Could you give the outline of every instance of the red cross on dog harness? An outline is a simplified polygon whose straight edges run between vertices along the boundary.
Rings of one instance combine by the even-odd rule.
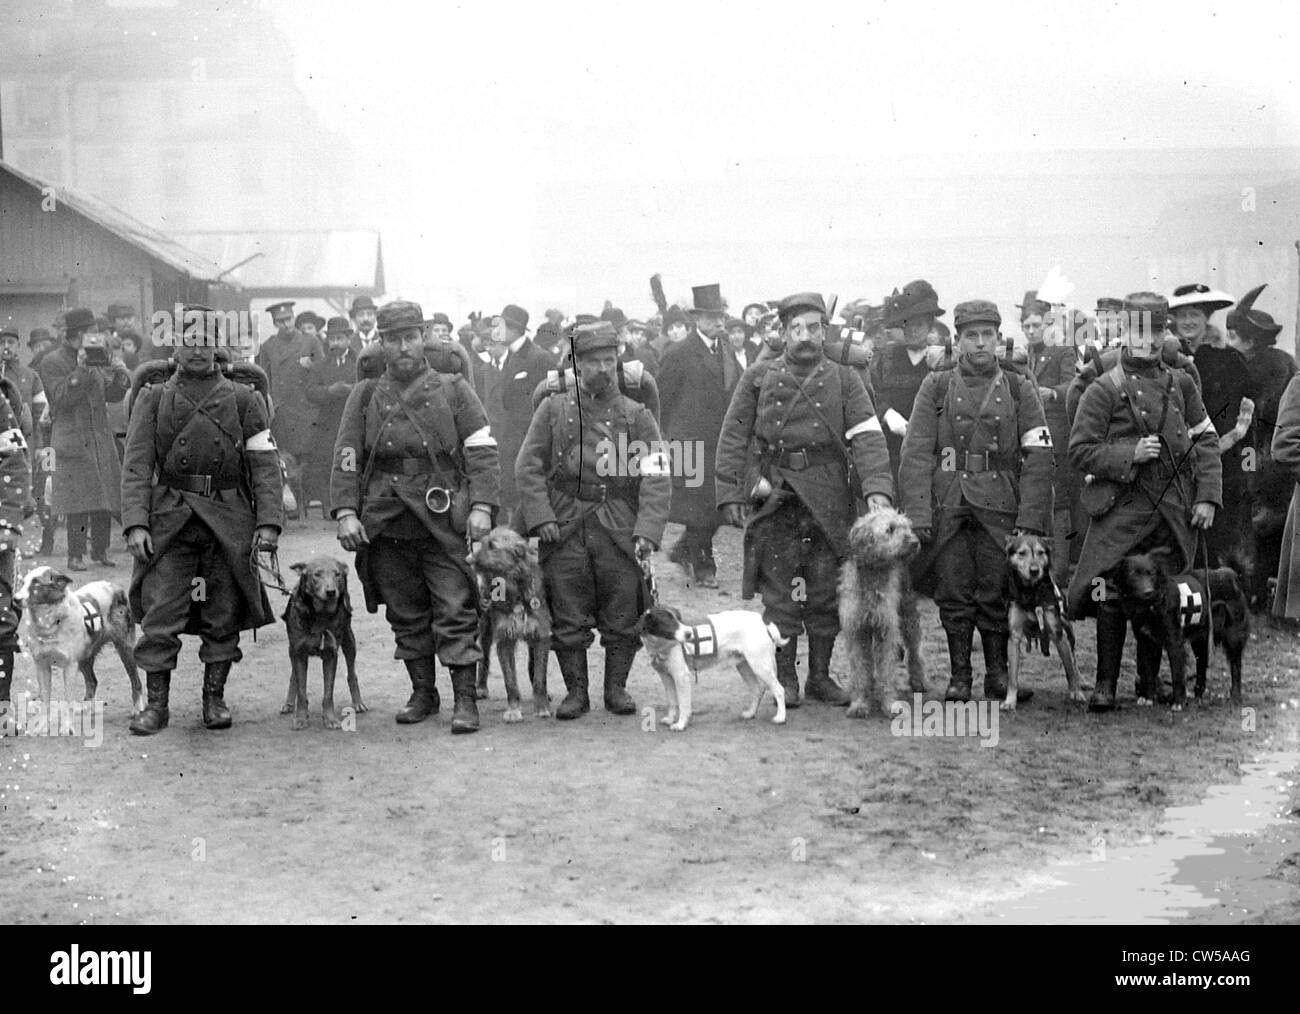
[[[717,651],[717,643],[716,632],[711,622],[695,625],[685,625],[687,637],[683,644],[685,654],[690,658],[700,659],[713,657]]]
[[[1177,586],[1179,597],[1179,615],[1182,626],[1187,627],[1199,625],[1204,614],[1203,599],[1202,594],[1199,588],[1195,588],[1189,583],[1180,581]]]
[[[83,620],[86,632],[93,638],[101,633],[103,629],[103,617],[97,603],[92,600],[81,600],[81,605],[83,612]]]

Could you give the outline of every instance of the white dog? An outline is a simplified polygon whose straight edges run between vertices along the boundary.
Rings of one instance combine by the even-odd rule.
[[[725,661],[733,663],[752,693],[751,705],[740,714],[745,720],[754,718],[765,691],[770,691],[776,702],[776,714],[771,721],[781,725],[786,719],[785,697],[776,672],[775,647],[787,644],[773,624],[764,624],[760,614],[744,610],[734,610],[708,615],[706,623],[695,626],[684,624],[678,611],[670,607],[654,606],[642,616],[639,626],[642,641],[650,656],[651,663],[662,679],[669,705],[668,714],[660,720],[674,731],[684,731],[692,713],[692,670],[711,668]]]
[[[34,662],[46,720],[51,715],[53,666],[60,666],[64,683],[64,702],[72,702],[69,685],[71,670],[79,669],[85,680],[85,700],[94,700],[98,682],[94,668],[95,658],[106,643],[113,643],[131,682],[134,710],[139,713],[147,703],[134,658],[135,627],[125,590],[107,581],[90,582],[74,593],[68,589],[73,580],[50,566],[39,566],[28,572],[12,598],[24,610],[18,631],[22,647]]]

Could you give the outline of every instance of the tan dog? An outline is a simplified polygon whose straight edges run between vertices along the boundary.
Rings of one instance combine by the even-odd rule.
[[[1051,573],[1051,551],[1046,541],[1036,534],[1013,535],[1006,544],[1007,564],[1004,597],[1007,603],[1010,636],[1008,692],[1000,709],[1009,711],[1016,710],[1019,672],[1022,659],[1022,642],[1039,641],[1044,656],[1048,655],[1048,642],[1054,643],[1066,674],[1069,700],[1086,703],[1073,653],[1074,633],[1066,614],[1064,598]]]
[[[905,646],[910,690],[922,694],[926,689],[916,596],[912,588],[908,563],[921,547],[907,516],[889,508],[859,517],[849,531],[849,555],[842,566],[839,585],[840,625],[846,636],[851,668],[849,718],[867,718],[872,698],[877,698],[884,714],[890,714],[893,670],[901,645]]]
[[[347,585],[347,565],[330,557],[316,556],[305,562],[291,565],[300,577],[282,616],[287,628],[291,666],[289,688],[281,714],[293,713],[292,730],[308,728],[309,714],[306,682],[309,658],[316,655],[322,659],[323,685],[322,709],[325,729],[338,729],[343,726],[333,704],[338,657],[341,651],[347,667],[347,681],[354,711],[359,714],[368,710],[361,697],[356,669],[356,644],[351,625],[351,605]]]
[[[69,681],[72,668],[80,669],[85,685],[85,701],[94,700],[98,682],[94,666],[99,651],[111,641],[131,681],[133,708],[138,714],[147,704],[133,655],[136,631],[125,589],[108,581],[92,581],[74,592],[68,590],[73,580],[50,566],[38,566],[28,572],[13,595],[14,602],[24,610],[18,631],[22,648],[33,660],[46,719],[51,715],[53,667],[60,666],[64,683],[64,703],[72,703]],[[64,708],[65,727],[70,721],[69,708]]]

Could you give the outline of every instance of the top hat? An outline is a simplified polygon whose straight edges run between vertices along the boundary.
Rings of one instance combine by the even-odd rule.
[[[720,284],[714,284],[692,287],[693,299],[693,306],[688,310],[692,314],[710,314],[725,315],[726,308],[720,292]]]
[[[504,307],[500,314],[493,318],[493,325],[499,320],[505,322],[507,326],[521,333],[526,332],[529,319],[529,315],[527,311],[517,305],[511,304]]]
[[[274,319],[277,313],[292,315],[293,307],[295,306],[295,302],[291,300],[286,300],[267,306],[265,312]]]
[[[901,327],[907,319],[926,316],[936,317],[944,315],[946,311],[939,307],[937,294],[931,284],[922,279],[911,282],[904,286],[901,292],[897,290],[886,302],[885,327]]]
[[[75,332],[83,332],[96,326],[96,315],[91,310],[84,308],[74,308],[66,312],[64,322],[65,331],[70,336]]]
[[[375,312],[377,308],[372,298],[368,296],[362,296],[355,299],[354,300],[349,311],[349,316],[355,316],[358,311],[364,309],[368,309]]]
[[[424,330],[424,314],[418,303],[398,300],[387,304],[377,312],[377,331],[381,334],[411,329]]]
[[[1181,285],[1174,289],[1173,296],[1168,301],[1169,311],[1186,306],[1198,306],[1208,316],[1215,312],[1232,306],[1236,301],[1226,293],[1212,289],[1207,285],[1197,283],[1193,284]]]
[[[827,311],[823,297],[817,293],[800,293],[783,298],[778,305],[778,313],[782,326],[786,325],[791,318],[802,313],[815,311],[821,314],[824,320]]]
[[[990,323],[1000,327],[1002,320],[996,303],[988,300],[981,300],[977,299],[959,303],[954,310],[954,328],[960,333],[961,329],[968,325],[978,323]]]
[[[348,335],[352,333],[353,329],[350,321],[346,317],[337,316],[330,318],[325,329],[325,335]]]

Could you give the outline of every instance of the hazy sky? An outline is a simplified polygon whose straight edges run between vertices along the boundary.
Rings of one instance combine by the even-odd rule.
[[[324,0],[264,0],[295,45],[300,85],[327,125],[348,135],[369,155],[393,292],[468,302],[487,296],[494,280],[510,279],[528,299],[560,295],[539,291],[526,237],[549,181],[718,181],[727,168],[758,162],[788,166],[795,196],[800,168],[817,160],[878,158],[882,152],[928,152],[952,165],[997,150],[1300,145],[1296,4],[1292,2],[1026,4],[758,2],[447,3],[376,0],[364,5]],[[686,248],[703,237],[697,215],[674,223]],[[579,284],[572,296],[589,300],[593,293]]]

